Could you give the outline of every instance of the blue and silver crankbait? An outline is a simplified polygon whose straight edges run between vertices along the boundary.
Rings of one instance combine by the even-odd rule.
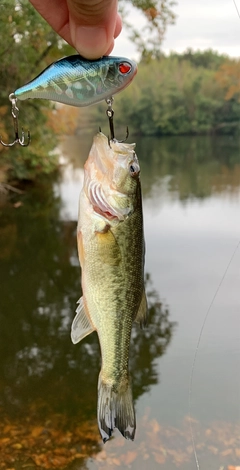
[[[24,100],[34,98],[38,98],[50,100],[78,107],[88,106],[108,98],[125,88],[132,80],[137,71],[137,65],[128,59],[116,57],[104,57],[98,60],[90,61],[78,55],[74,55],[60,59],[52,64],[31,81],[14,92],[15,97],[19,100]]]
[[[25,85],[19,88],[10,94],[9,98],[12,104],[12,115],[14,123],[15,139],[13,143],[9,144],[4,144],[0,139],[0,143],[5,146],[11,146],[17,143],[23,146],[29,145],[30,139],[29,132],[27,144],[24,140],[24,133],[19,138],[18,129],[18,113],[17,100],[35,99],[34,98],[51,100],[61,103],[78,107],[88,106],[106,100],[108,104],[107,114],[110,120],[113,116],[112,103],[112,96],[127,87],[134,77],[137,71],[137,66],[134,61],[121,57],[107,56],[97,60],[90,61],[78,55],[73,55],[61,59],[51,64],[35,78]]]

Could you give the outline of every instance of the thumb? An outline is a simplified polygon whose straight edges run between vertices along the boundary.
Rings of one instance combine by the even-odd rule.
[[[121,20],[117,12],[117,0],[67,0],[69,12],[69,22],[71,38],[73,45],[81,55],[89,59],[95,59],[107,54],[113,49],[114,42],[114,38],[117,37],[121,30]]]

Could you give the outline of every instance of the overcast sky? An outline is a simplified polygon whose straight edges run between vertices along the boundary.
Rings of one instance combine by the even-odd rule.
[[[190,47],[195,50],[202,50],[210,48],[221,53],[225,53],[234,57],[240,57],[240,19],[236,10],[233,0],[178,0],[177,5],[173,8],[177,16],[175,25],[169,26],[163,46],[164,52],[174,51],[181,52]],[[122,33],[116,41],[113,53],[117,55],[125,55],[131,58],[137,58],[135,47],[127,39],[126,33],[123,29]],[[142,16],[134,10],[129,11],[128,21],[141,26],[143,22]],[[240,13],[240,0],[235,0],[239,11]]]

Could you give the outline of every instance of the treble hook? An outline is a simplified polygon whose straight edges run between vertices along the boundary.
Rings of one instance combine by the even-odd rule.
[[[30,142],[30,133],[28,129],[28,138],[26,144],[25,141],[25,135],[23,129],[22,131],[22,135],[23,136],[19,137],[18,124],[18,118],[19,110],[16,103],[17,103],[17,99],[14,94],[14,93],[9,94],[9,99],[12,105],[12,109],[11,112],[13,120],[13,123],[15,135],[15,140],[11,143],[7,144],[3,142],[0,137],[0,143],[5,147],[11,147],[18,143],[20,145],[24,147],[28,146]]]
[[[114,99],[115,98],[111,97],[107,99],[106,98],[106,102],[108,106],[108,107],[106,111],[107,116],[109,120],[110,135],[109,142],[112,140],[115,140],[114,126],[113,121],[114,111],[112,107],[112,106]],[[124,140],[118,142],[125,142],[127,139],[129,135],[129,131],[127,126],[126,132],[126,136]]]

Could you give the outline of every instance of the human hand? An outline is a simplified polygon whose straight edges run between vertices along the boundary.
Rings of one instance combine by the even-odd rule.
[[[117,8],[118,4],[117,0],[30,0],[33,6],[58,34],[77,50],[83,57],[90,59],[96,59],[111,52],[114,46],[114,39],[120,34],[122,27],[121,19],[117,12]]]

